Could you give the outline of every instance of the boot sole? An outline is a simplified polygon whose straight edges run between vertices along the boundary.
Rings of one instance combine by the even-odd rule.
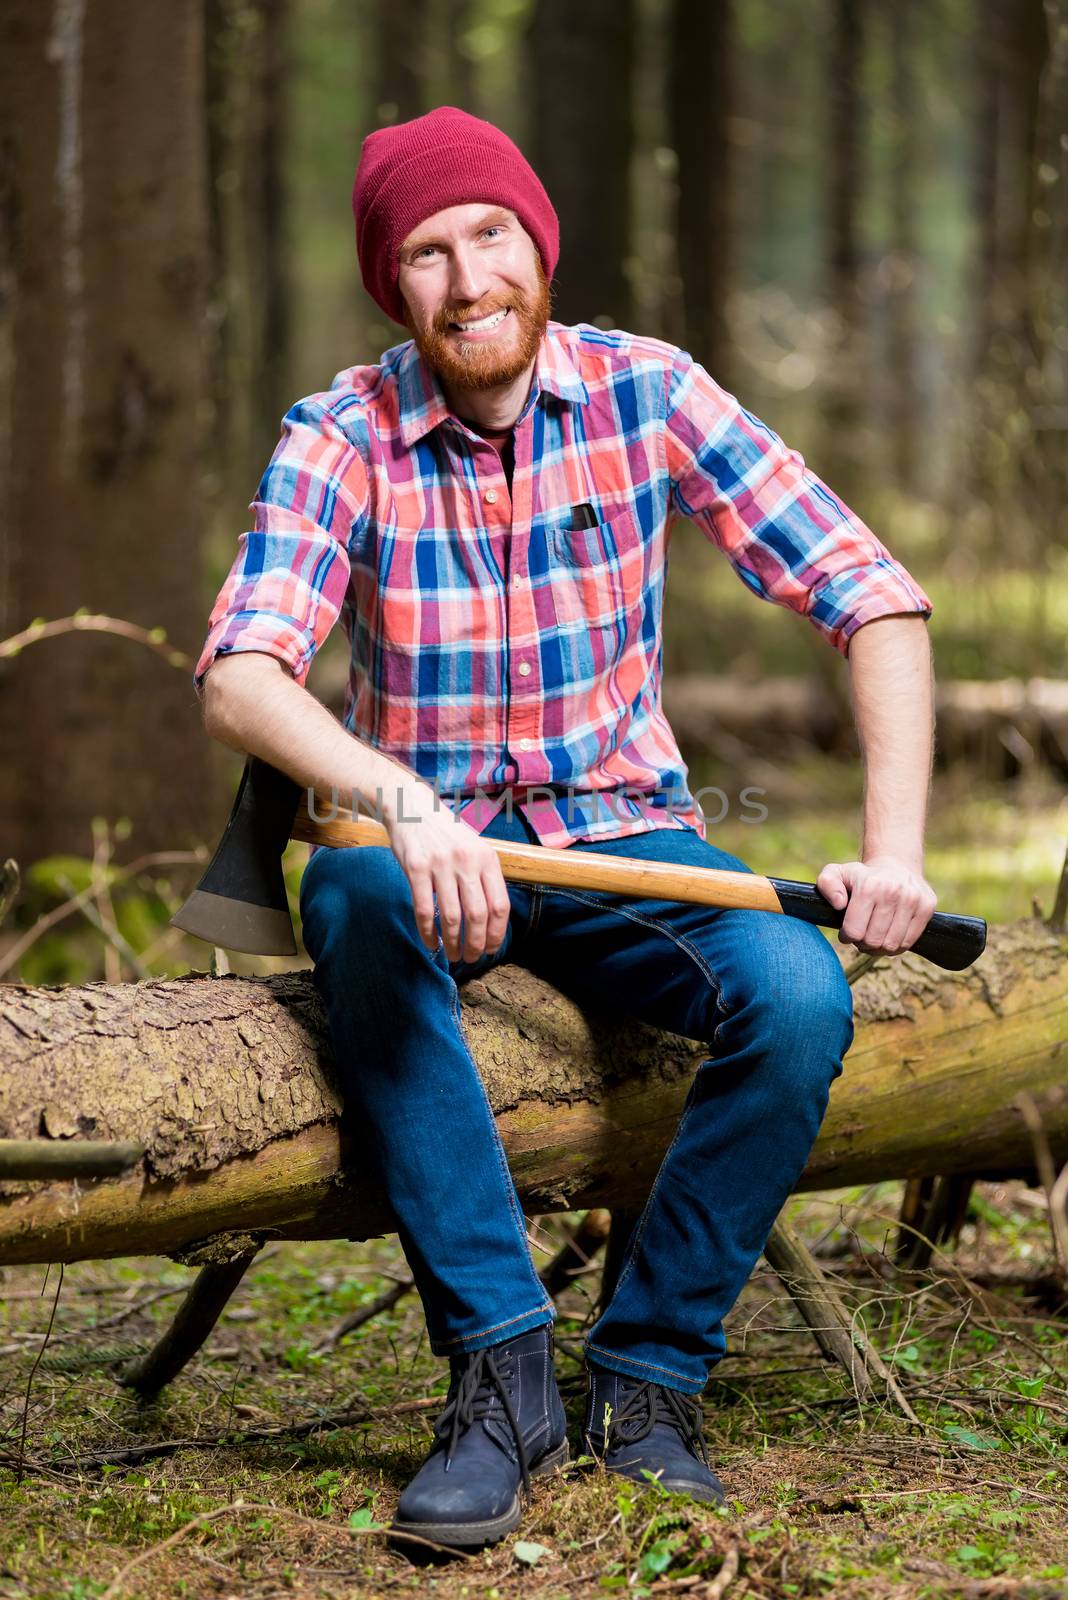
[[[511,1506],[498,1517],[479,1522],[445,1523],[414,1523],[394,1521],[389,1529],[392,1535],[410,1534],[446,1547],[460,1549],[476,1548],[499,1541],[517,1528],[523,1513],[523,1497],[520,1487]],[[530,1472],[532,1479],[545,1475],[566,1464],[569,1459],[569,1447],[567,1441],[544,1457]],[[406,1541],[398,1537],[398,1548],[403,1551]],[[407,1548],[410,1553],[419,1547],[409,1544]]]

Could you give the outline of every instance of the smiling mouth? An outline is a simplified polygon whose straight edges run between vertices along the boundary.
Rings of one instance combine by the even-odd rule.
[[[481,333],[491,331],[502,324],[509,314],[509,308],[505,308],[477,320],[453,321],[449,324],[450,331],[456,331],[462,333]]]

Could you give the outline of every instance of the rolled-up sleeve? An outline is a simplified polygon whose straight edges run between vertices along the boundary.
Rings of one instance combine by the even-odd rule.
[[[850,637],[866,622],[896,614],[930,615],[932,604],[925,592],[868,528],[773,431],[745,409],[684,352],[678,352],[669,374],[665,436],[673,512],[693,520],[728,557],[742,579],[756,595],[806,615],[837,650],[847,655]]]
[[[342,608],[351,575],[348,551],[352,536],[366,514],[367,478],[362,455],[318,400],[301,401],[284,418],[282,436],[251,504],[253,527],[240,537],[237,554],[212,609],[207,637],[194,672],[194,690],[202,697],[204,677],[217,655],[257,650],[274,656],[287,667],[297,682],[303,684],[316,650],[324,643]]]

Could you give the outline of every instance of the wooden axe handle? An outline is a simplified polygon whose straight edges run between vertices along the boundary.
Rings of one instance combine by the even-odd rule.
[[[645,861],[636,858],[602,855],[572,848],[565,850],[486,839],[497,853],[505,881],[598,891],[679,902],[768,911],[793,916],[824,927],[840,928],[844,915],[830,904],[814,885],[763,877],[757,874]],[[942,968],[958,971],[971,964],[985,947],[986,923],[981,919],[936,913],[912,949]],[[374,819],[342,814],[328,821],[316,821],[300,805],[291,832],[292,838],[313,844],[340,847],[376,845],[389,847],[389,831]]]
[[[599,855],[586,851],[519,844],[489,838],[484,841],[496,850],[505,880],[561,888],[575,888],[710,905],[779,911],[783,910],[769,880],[749,873],[685,867],[674,864]],[[341,815],[330,821],[315,822],[302,805],[298,810],[291,837],[306,842],[334,846],[389,845],[388,829],[370,818]]]

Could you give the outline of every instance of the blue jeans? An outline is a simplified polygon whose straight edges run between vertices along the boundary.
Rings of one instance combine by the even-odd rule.
[[[617,1290],[588,1336],[587,1353],[600,1366],[694,1393],[725,1350],[722,1320],[741,1292],[778,1214],[804,1168],[852,1034],[851,994],[835,952],[818,929],[784,915],[508,884],[512,916],[498,955],[467,963],[428,952],[417,932],[407,880],[388,847],[317,849],[304,872],[300,901],[304,938],[326,1008],[347,1113],[368,1127],[405,1252],[423,1301],[432,1348],[438,1355],[499,1343],[554,1317],[532,1263],[523,1218],[491,1111],[462,1030],[458,985],[505,961],[523,965],[590,1009],[625,1010],[634,1019],[708,1043],[712,1055],[698,1067],[676,1133],[627,1248]],[[750,869],[688,829],[659,829],[628,837],[575,844],[570,848],[713,868]],[[519,813],[492,821],[485,836],[536,843]]]

